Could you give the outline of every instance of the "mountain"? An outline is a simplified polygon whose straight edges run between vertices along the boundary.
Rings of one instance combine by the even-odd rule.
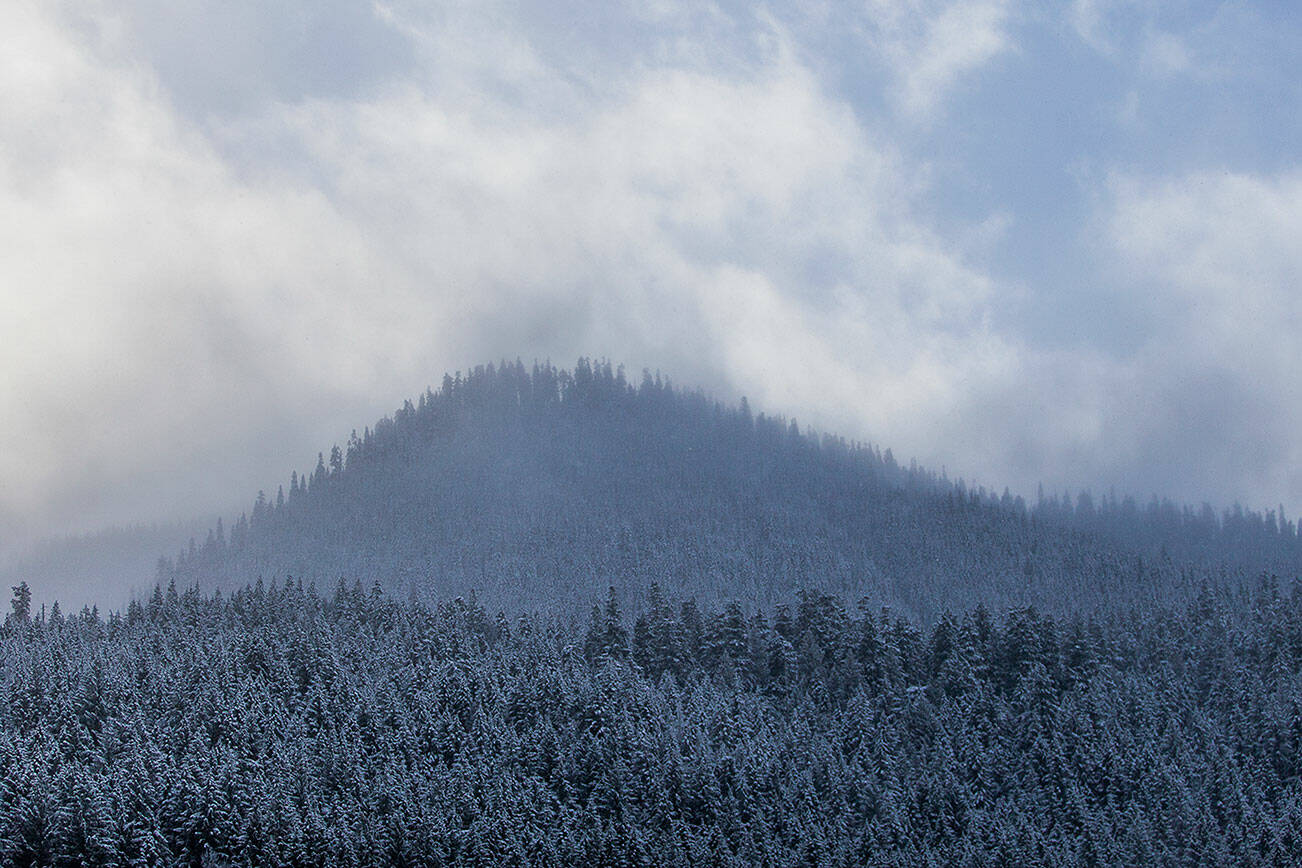
[[[372,583],[401,598],[434,599],[473,594],[492,610],[576,611],[614,587],[637,610],[653,582],[671,596],[764,607],[790,601],[804,588],[889,606],[926,621],[947,609],[1031,605],[1054,612],[1185,598],[1204,582],[1234,583],[1262,572],[1294,576],[1302,570],[1302,549],[1295,524],[1271,513],[1197,511],[1154,500],[1146,508],[1114,497],[1042,498],[1032,505],[896,462],[890,451],[801,431],[793,419],[753,414],[745,401],[732,408],[646,373],[635,384],[608,363],[580,360],[572,371],[517,362],[482,366],[452,377],[319,459],[314,471],[292,477],[273,499],[260,492],[250,514],[161,564],[157,579],[183,587],[236,588],[257,577],[332,584],[342,578]]]

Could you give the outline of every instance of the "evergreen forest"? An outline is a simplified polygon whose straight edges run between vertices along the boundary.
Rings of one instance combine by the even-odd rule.
[[[121,609],[38,607],[28,582],[18,581],[0,636],[0,864],[19,866],[527,866],[1298,865],[1302,850],[1302,538],[1283,510],[1221,510],[1082,491],[1019,497],[898,461],[889,450],[802,428],[795,420],[723,404],[648,372],[632,380],[611,363],[580,360],[573,370],[508,361],[456,375],[322,455],[240,516],[157,558],[148,592]],[[140,563],[131,540],[171,539],[167,529],[113,535],[116,563]],[[78,550],[83,561],[102,543],[88,537]]]
[[[939,618],[931,628],[811,590],[767,613],[668,602],[655,587],[645,613],[629,624],[612,593],[579,630],[540,616],[505,617],[461,598],[429,607],[340,583],[331,594],[295,583],[256,583],[228,595],[170,588],[122,614],[12,615],[0,635],[5,681],[0,736],[0,861],[8,865],[771,865],[1248,865],[1295,866],[1302,837],[1302,585],[1268,582],[1232,595],[1202,588],[1188,604],[1066,620],[1019,607],[996,617],[983,607]]]

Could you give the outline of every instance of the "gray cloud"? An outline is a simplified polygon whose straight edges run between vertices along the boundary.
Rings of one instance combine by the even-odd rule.
[[[415,72],[415,51],[409,39],[389,21],[381,4],[343,0],[320,0],[300,4],[264,3],[251,0],[128,0],[112,6],[119,32],[104,35],[125,58],[147,58],[173,106],[200,121],[209,115],[230,116],[269,104],[293,102],[322,95],[334,98],[364,95],[392,78]]]

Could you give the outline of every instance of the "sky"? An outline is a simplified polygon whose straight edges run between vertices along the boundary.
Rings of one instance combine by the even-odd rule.
[[[1104,491],[1302,513],[1302,10],[1287,2],[912,0],[776,4],[655,1],[574,3],[188,0],[2,0],[0,13],[0,407],[8,437],[0,456],[0,548],[44,535],[238,510],[449,372],[503,358],[571,365],[580,354],[663,372],[675,382],[867,442],[992,488]]]

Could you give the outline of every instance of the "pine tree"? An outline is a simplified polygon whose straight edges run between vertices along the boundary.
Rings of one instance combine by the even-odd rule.
[[[11,603],[11,613],[9,617],[18,624],[27,624],[30,620],[32,593],[26,581],[21,581],[18,585],[12,587],[13,595]]]

